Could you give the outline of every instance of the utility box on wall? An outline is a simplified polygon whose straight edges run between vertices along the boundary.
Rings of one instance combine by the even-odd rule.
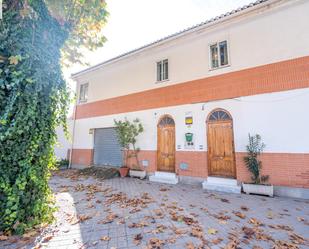
[[[195,138],[193,133],[188,130],[191,130],[193,123],[193,115],[191,111],[185,113],[185,124],[188,131],[184,134],[184,149],[194,149],[194,138]]]
[[[186,132],[188,133],[185,133],[185,143],[184,148],[187,149],[194,149],[194,134],[190,132]]]
[[[185,124],[187,127],[191,127],[192,124],[193,126],[193,117],[192,112],[186,112],[185,115]]]

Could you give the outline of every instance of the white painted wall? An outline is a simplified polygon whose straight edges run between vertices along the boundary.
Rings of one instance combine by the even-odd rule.
[[[72,129],[73,121],[74,120],[70,119],[66,122],[68,122],[68,128],[70,136],[68,140],[65,135],[62,127],[57,127],[56,131],[57,135],[57,144],[56,144],[54,149],[55,155],[57,158],[58,159],[67,159],[67,152],[70,148],[71,150],[72,140]]]
[[[200,78],[206,77],[271,63],[309,55],[309,1],[303,0],[294,0],[290,1],[282,0],[281,5],[277,5],[272,8],[264,8],[240,16],[228,21],[191,34],[161,44],[134,55],[132,55],[88,73],[83,74],[77,77],[77,90],[80,83],[89,82],[89,94],[88,103],[99,100],[166,86]],[[209,70],[209,43],[227,39],[229,44],[230,66],[215,70]],[[156,83],[156,61],[166,58],[169,59],[170,80],[162,83]]]
[[[265,152],[292,153],[309,153],[309,117],[308,113],[309,101],[309,88],[283,92],[258,95],[233,99],[196,104],[185,105],[113,115],[92,118],[76,120],[74,144],[74,148],[87,149],[93,148],[93,135],[89,134],[89,129],[98,128],[112,127],[115,119],[124,119],[126,116],[130,121],[139,117],[144,126],[145,132],[139,136],[139,145],[142,150],[156,150],[157,142],[157,124],[160,117],[165,114],[169,114],[174,118],[176,127],[176,150],[184,150],[184,133],[193,131],[195,139],[195,151],[203,151],[207,150],[206,127],[206,118],[211,111],[216,108],[223,108],[230,112],[233,118],[235,147],[237,152],[245,151],[245,147],[248,140],[248,133],[254,134],[259,133],[266,144]],[[191,128],[187,128],[185,124],[185,116],[186,112],[193,112],[193,124]],[[181,149],[177,149],[177,145],[181,145]],[[202,149],[198,148],[202,145]]]

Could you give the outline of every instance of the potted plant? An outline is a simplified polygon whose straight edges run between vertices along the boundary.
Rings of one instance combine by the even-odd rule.
[[[128,175],[129,169],[127,166],[121,166],[119,169],[120,176],[122,177],[126,177]]]
[[[273,196],[273,186],[265,183],[269,180],[269,175],[261,175],[262,162],[258,158],[261,153],[265,147],[265,144],[261,142],[261,136],[257,134],[254,136],[249,135],[249,144],[246,146],[247,154],[244,158],[244,161],[246,166],[252,175],[251,179],[253,183],[242,183],[243,191],[248,194],[252,193],[255,194],[260,194],[264,195]]]
[[[146,171],[141,168],[139,163],[138,154],[140,150],[136,145],[138,135],[144,131],[143,127],[139,119],[132,120],[132,122],[126,119],[124,121],[118,120],[120,121],[114,120],[115,126],[116,131],[118,135],[119,142],[123,150],[124,155],[124,159],[123,166],[119,170],[122,177],[126,176],[129,171],[129,162],[131,162],[130,176],[138,177],[142,179],[146,177]]]

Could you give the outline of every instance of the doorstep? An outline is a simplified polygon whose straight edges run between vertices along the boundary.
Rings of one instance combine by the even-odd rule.
[[[208,177],[207,180],[203,181],[202,185],[203,187],[203,189],[215,191],[225,192],[230,193],[235,193],[240,194],[241,192],[241,187],[238,183],[236,179],[223,178],[217,177]]]
[[[149,181],[156,182],[171,184],[177,184],[179,180],[177,175],[175,173],[165,172],[156,171],[154,175],[149,176]]]

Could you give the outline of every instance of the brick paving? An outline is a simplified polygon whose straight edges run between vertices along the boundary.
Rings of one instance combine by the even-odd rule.
[[[272,198],[241,194],[242,195],[204,191],[201,186],[183,185],[169,185],[154,183],[144,180],[128,178],[116,178],[102,181],[89,177],[74,177],[74,171],[68,171],[69,174],[58,174],[51,179],[50,184],[56,196],[56,204],[58,208],[55,223],[44,230],[41,235],[37,236],[34,244],[28,244],[22,239],[15,239],[15,243],[7,241],[0,242],[0,248],[6,249],[17,248],[33,248],[35,243],[40,248],[60,249],[73,248],[118,248],[233,248],[309,248],[309,201],[287,198]]]

